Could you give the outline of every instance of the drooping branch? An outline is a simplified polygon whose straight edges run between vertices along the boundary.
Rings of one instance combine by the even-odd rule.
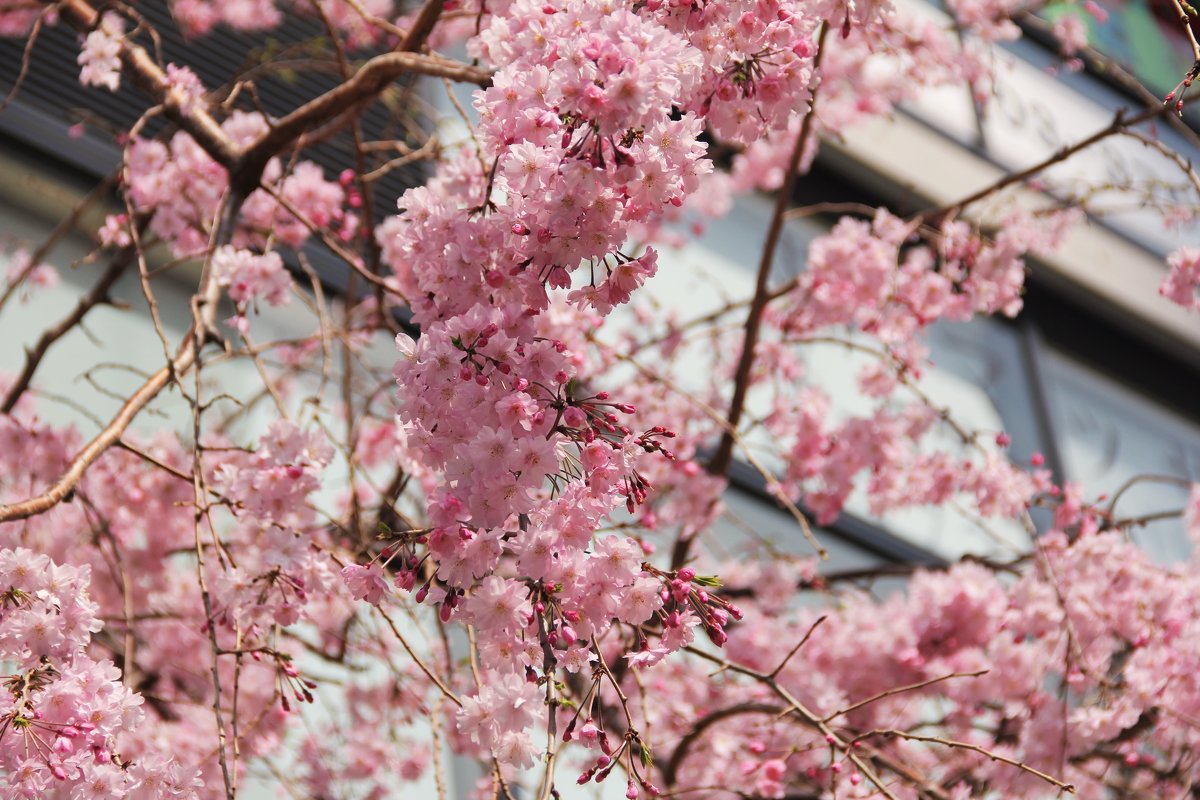
[[[109,292],[135,258],[132,246],[118,253],[109,263],[91,290],[79,300],[74,309],[57,324],[43,332],[34,346],[26,349],[24,366],[0,402],[0,414],[9,414],[28,388],[39,365],[53,344],[77,326],[92,308],[110,301]]]
[[[164,115],[186,132],[217,162],[228,169],[232,169],[239,160],[240,150],[225,134],[217,121],[202,104],[196,104],[180,89],[173,86],[165,73],[145,49],[121,37],[117,30],[108,30],[113,38],[120,40],[120,54],[125,74],[141,89],[162,106]],[[64,20],[81,32],[86,32],[107,26],[100,13],[86,0],[65,0],[58,6]]]
[[[209,263],[206,263],[193,303],[193,323],[184,336],[173,359],[155,373],[128,398],[108,424],[77,453],[61,476],[48,488],[38,495],[15,503],[0,505],[0,522],[23,519],[45,512],[69,497],[87,470],[107,449],[120,441],[125,431],[141,411],[164,389],[196,363],[200,349],[214,338],[221,290]],[[234,194],[227,201],[222,228],[231,227],[245,197]]]
[[[722,435],[715,452],[708,465],[709,472],[714,475],[724,475],[730,467],[735,442],[733,434],[741,420],[748,391],[763,315],[770,296],[770,275],[784,223],[798,177],[799,165],[812,132],[819,84],[814,84],[810,106],[802,121],[795,145],[784,173],[784,181],[778,192],[777,199],[758,267],[754,297],[744,327],[744,335],[741,352],[735,372],[733,392],[727,416],[729,426]],[[813,68],[815,76],[819,74],[828,27],[823,24],[818,35],[817,48]],[[676,557],[672,559],[680,566],[685,559]]]
[[[1074,144],[1062,147],[1051,155],[1025,169],[1008,174],[971,194],[943,207],[917,215],[916,220],[937,227],[941,222],[954,217],[965,208],[1010,186],[1030,179],[1053,166],[1110,137],[1122,133],[1132,127],[1160,116],[1166,112],[1166,107],[1154,107],[1142,111],[1131,117],[1127,117],[1125,110],[1119,110],[1108,125]]]

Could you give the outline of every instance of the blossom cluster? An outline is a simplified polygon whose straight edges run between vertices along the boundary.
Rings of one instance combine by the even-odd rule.
[[[53,563],[48,556],[22,548],[0,550],[0,661],[15,669],[4,677],[4,695],[0,703],[0,757],[6,796],[14,798],[71,797],[122,798],[179,798],[196,796],[191,777],[175,763],[158,755],[134,762],[127,761],[119,750],[122,734],[142,722],[142,698],[128,689],[112,662],[93,660],[86,652],[92,636],[102,627],[96,615],[99,608],[88,598],[89,568]]]
[[[110,215],[96,238],[110,250],[163,241],[176,259],[204,258],[206,276],[238,305],[237,328],[249,332],[259,304],[283,305],[293,293],[290,258],[317,236],[341,256],[380,262],[367,300],[346,292],[339,315],[316,310],[318,334],[252,349],[221,341],[223,356],[251,358],[284,419],[245,434],[255,399],[226,414],[194,397],[191,437],[119,435],[51,512],[0,527],[0,661],[8,668],[0,710],[0,772],[12,797],[227,797],[255,764],[285,772],[290,790],[310,796],[398,797],[435,767],[443,744],[493,767],[496,785],[547,764],[544,796],[558,795],[554,766],[578,767],[578,783],[623,781],[628,799],[669,789],[699,796],[1034,796],[1067,780],[1084,793],[1179,794],[1193,781],[1199,587],[1190,568],[1158,567],[1124,538],[1115,516],[1074,485],[1057,486],[1038,456],[1029,469],[1004,457],[1008,437],[963,429],[921,395],[916,382],[930,363],[921,335],[934,323],[1020,312],[1028,257],[1060,245],[1079,212],[1012,213],[992,230],[969,222],[959,206],[905,220],[883,210],[843,218],[808,246],[806,270],[757,299],[747,325],[723,325],[739,302],[701,320],[705,370],[683,357],[694,331],[641,299],[666,263],[664,243],[728,208],[732,191],[780,187],[798,146],[800,171],[811,168],[821,136],[891,110],[929,86],[965,82],[978,98],[989,90],[993,43],[1017,36],[1008,0],[950,0],[951,26],[906,14],[884,0],[497,0],[443,4],[431,43],[465,35],[467,52],[492,71],[471,102],[478,119],[463,142],[440,144],[426,180],[398,198],[399,214],[380,220],[365,201],[367,144],[356,136],[360,164],[330,181],[300,143],[267,161],[260,189],[234,199],[224,162],[180,128],[153,138],[137,127],[124,144],[121,184],[128,213]],[[1053,527],[1013,564],[966,563],[914,573],[905,590],[877,598],[769,547],[752,554],[708,538],[723,513],[728,465],[710,455],[732,441],[794,515],[832,524],[859,490],[873,513],[965,503],[973,516],[1025,521],[1035,504],[1053,506]],[[368,45],[392,53],[417,16],[394,21],[388,0],[283,4],[270,0],[178,0],[171,9],[186,33],[273,28],[294,8],[344,35],[333,55],[345,76]],[[44,422],[27,393],[0,421],[0,501],[14,501],[53,484],[82,449],[80,433]],[[170,63],[161,69],[174,114],[205,109],[233,147],[247,147],[273,130],[246,83],[218,106],[192,70]],[[858,384],[871,409],[851,415],[803,367],[800,350],[826,339],[875,357]],[[81,38],[80,82],[117,91],[138,36],[111,12]],[[1173,254],[1162,294],[1193,308],[1200,258],[1188,247]],[[0,32],[24,32],[34,18],[0,0]],[[52,284],[55,273],[23,261],[8,284]],[[1086,42],[1078,19],[1067,16],[1055,31],[1067,53]],[[389,376],[371,368],[385,331],[399,353]],[[328,403],[333,344],[340,350],[341,400]],[[730,378],[751,399],[731,413]],[[344,492],[325,492],[331,475],[345,476]],[[354,122],[354,104],[325,130]],[[948,428],[961,447],[937,445]],[[799,597],[821,591],[824,608]]]

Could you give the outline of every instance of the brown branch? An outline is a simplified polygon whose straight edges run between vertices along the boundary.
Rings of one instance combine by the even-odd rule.
[[[744,714],[767,714],[776,715],[787,709],[775,704],[759,703],[744,703],[709,713],[696,722],[680,740],[662,770],[664,783],[669,787],[676,785],[678,771],[692,744],[711,726],[725,719]]]
[[[407,52],[416,52],[421,50],[441,15],[444,8],[444,0],[427,0],[402,43],[400,49]]]
[[[133,420],[151,401],[179,375],[183,374],[195,364],[201,347],[215,338],[216,320],[221,292],[220,284],[213,278],[210,262],[206,262],[197,292],[193,299],[193,322],[178,348],[174,359],[152,375],[127,399],[108,425],[78,452],[62,475],[47,489],[38,495],[16,503],[0,505],[0,522],[23,519],[45,512],[69,497],[89,467],[110,447],[117,443]],[[222,231],[229,231],[244,199],[242,195],[233,194],[228,200],[221,225]]]
[[[972,751],[984,756],[992,760],[1010,765],[1041,779],[1068,793],[1074,794],[1077,790],[1073,784],[1066,783],[1046,773],[1029,766],[1023,762],[1005,756],[974,744],[937,737],[913,734],[895,729],[888,729],[872,732],[879,735],[897,737],[919,742],[940,744],[945,746]]]
[[[1126,120],[1125,109],[1118,110],[1109,125],[1072,145],[1064,146],[1045,159],[1023,170],[1008,174],[987,186],[951,204],[919,214],[914,219],[937,228],[943,221],[956,215],[966,207],[1011,185],[1025,181],[1034,176],[1109,137],[1123,132],[1129,128],[1164,114],[1167,109],[1163,106],[1157,106],[1143,111]]]
[[[708,471],[714,475],[723,475],[729,470],[735,442],[733,433],[741,419],[749,386],[762,319],[770,294],[769,279],[787,210],[792,198],[798,175],[800,161],[810,136],[815,115],[818,86],[814,85],[810,107],[803,120],[777,196],[776,204],[760,259],[756,281],[755,293],[745,324],[745,332],[739,361],[735,372],[733,393],[727,417],[730,426],[722,435],[715,453],[708,466]],[[828,26],[822,23],[813,64],[814,76],[819,73]],[[686,543],[682,559],[673,556],[673,563],[682,564],[686,559]]]
[[[809,629],[801,639],[775,668],[767,675],[774,680],[782,671],[791,659],[808,641],[819,626],[826,621],[828,615],[822,615],[813,622]]]
[[[693,646],[686,646],[686,651],[718,665],[721,669],[744,675],[763,684],[787,704],[787,711],[796,715],[805,723],[825,736],[831,747],[839,750],[880,793],[890,800],[897,800],[867,759],[876,762],[939,800],[949,800],[946,793],[910,768],[878,751],[867,749],[857,747],[837,734],[822,718],[803,704],[773,677],[739,665],[713,655]]]
[[[28,264],[13,278],[9,281],[0,297],[0,310],[4,307],[15,291],[38,264],[42,263],[64,237],[80,224],[81,218],[94,203],[111,191],[115,184],[119,173],[114,171],[89,191],[75,206],[68,215],[59,222],[42,243],[30,256]]]
[[[0,403],[0,414],[10,414],[30,384],[39,365],[51,347],[78,324],[90,310],[96,306],[110,302],[109,291],[132,262],[132,248],[126,248],[111,261],[97,282],[87,294],[79,300],[75,308],[56,325],[44,331],[33,348],[26,348],[24,366]]]
[[[448,78],[452,80],[489,86],[493,75],[490,71],[439,56],[404,52],[393,52],[377,56],[369,60],[349,79],[291,112],[273,124],[270,129],[247,147],[237,171],[240,179],[255,183],[269,159],[315,124],[331,119],[365,98],[376,95],[403,74],[414,73]]]
[[[951,679],[961,677],[978,677],[990,672],[986,669],[966,673],[952,673],[922,681],[886,690],[854,703],[843,709],[834,712],[824,717],[824,721],[828,722],[838,717],[843,716],[884,698],[923,688]]]
[[[1191,26],[1191,21],[1188,12],[1185,8],[1184,4],[1178,0],[1172,0],[1180,21],[1189,40],[1192,50],[1194,61],[1200,62],[1200,45]]]
[[[165,115],[190,135],[218,163],[230,170],[238,162],[241,154],[239,149],[225,134],[218,123],[201,104],[196,103],[182,91],[172,86],[165,73],[143,48],[120,36],[118,31],[107,28],[98,11],[85,0],[64,0],[58,6],[62,18],[78,30],[85,33],[103,27],[111,35],[120,41],[120,55],[126,73],[135,84],[162,105]]]

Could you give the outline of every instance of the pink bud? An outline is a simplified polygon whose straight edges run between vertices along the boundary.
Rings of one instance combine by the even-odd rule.
[[[691,582],[694,578],[696,574],[694,570],[688,567],[684,567],[679,570],[677,574],[679,580],[686,582]]]
[[[627,784],[627,790],[625,796],[628,800],[637,800],[639,793],[635,783],[630,779]]]

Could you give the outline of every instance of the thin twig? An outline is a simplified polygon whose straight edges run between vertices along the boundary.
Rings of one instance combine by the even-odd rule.
[[[880,735],[897,737],[920,742],[939,744],[950,747],[972,751],[982,755],[994,761],[998,761],[1015,767],[1047,782],[1065,792],[1073,794],[1077,791],[1074,785],[1062,781],[1048,774],[1019,761],[971,743],[951,740],[940,737],[912,734],[896,729],[886,729],[872,732]]]

